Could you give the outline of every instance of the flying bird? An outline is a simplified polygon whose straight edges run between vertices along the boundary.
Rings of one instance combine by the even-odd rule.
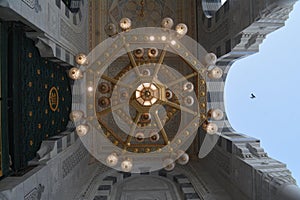
[[[249,98],[253,99],[257,97],[252,93],[251,92],[251,97]]]

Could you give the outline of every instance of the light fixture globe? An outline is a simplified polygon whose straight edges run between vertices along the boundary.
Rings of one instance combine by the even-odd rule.
[[[144,54],[144,49],[143,48],[139,48],[135,50],[134,53],[135,57],[140,58],[142,58]]]
[[[131,28],[131,24],[132,24],[130,19],[128,18],[123,18],[121,19],[119,24],[122,30],[125,31]]]
[[[154,58],[158,56],[158,49],[156,48],[151,48],[148,50],[148,54],[149,58]]]
[[[190,107],[191,106],[194,104],[194,98],[192,96],[188,96],[184,98],[184,101],[185,105]]]
[[[80,53],[76,55],[75,60],[78,65],[87,65],[88,63],[87,56],[85,55],[86,54]]]
[[[189,155],[188,154],[184,152],[178,159],[177,162],[181,165],[186,165],[189,161]]]
[[[175,163],[173,159],[169,158],[165,159],[163,162],[163,166],[166,171],[172,171],[175,167]]]
[[[113,153],[109,155],[106,160],[106,164],[110,167],[113,167],[117,165],[118,161],[118,157],[116,153]]]
[[[150,134],[150,141],[155,142],[157,142],[159,139],[160,138],[158,133],[156,132],[154,132]]]
[[[79,69],[75,67],[73,69],[72,67],[69,71],[68,75],[71,79],[76,80],[81,79],[83,76],[82,71]]]
[[[110,89],[110,84],[106,82],[101,82],[98,86],[98,91],[104,94],[106,94],[110,92],[111,88]]]
[[[218,126],[214,123],[211,122],[203,124],[204,131],[205,129],[207,133],[207,134],[212,135],[216,134],[218,130]]]
[[[110,99],[107,97],[100,97],[102,98],[98,99],[98,105],[103,108],[104,108],[110,105]]]
[[[223,119],[224,115],[223,111],[219,109],[211,109],[210,111],[209,109],[208,115],[209,117],[215,120],[219,120]]]
[[[138,132],[135,136],[137,142],[143,142],[145,138],[145,137],[144,133],[140,132]]]
[[[107,35],[111,37],[112,36],[116,35],[117,33],[117,29],[115,24],[111,23],[110,23],[106,25],[104,29]]]
[[[209,53],[205,55],[205,61],[207,65],[215,65],[217,61],[217,56],[213,53]]]
[[[76,128],[76,131],[79,137],[80,136],[81,137],[86,135],[89,130],[89,127],[86,125],[80,124],[82,125],[78,125]]]
[[[124,160],[121,164],[121,167],[122,171],[126,172],[130,172],[132,169],[133,165],[131,160],[127,159],[128,160]]]
[[[83,115],[84,115],[82,111],[78,110],[75,110],[71,112],[69,116],[70,120],[74,122],[76,122],[80,121],[81,118],[82,120]]]
[[[164,18],[161,23],[162,28],[172,29],[171,28],[173,27],[174,23],[172,19],[167,17],[168,18]]]
[[[172,99],[173,95],[172,91],[168,89],[166,91],[166,97],[168,100]]]
[[[151,74],[150,70],[148,69],[143,69],[141,73],[143,76],[150,76]]]
[[[216,66],[214,67],[210,70],[208,72],[208,77],[211,79],[219,79],[221,78],[223,74],[223,70],[220,68]]]
[[[194,90],[194,86],[193,83],[189,82],[188,82],[184,84],[183,89],[184,91],[191,92]]]
[[[175,29],[177,33],[181,36],[183,36],[187,33],[188,29],[186,24],[182,23],[181,23],[177,25]]]

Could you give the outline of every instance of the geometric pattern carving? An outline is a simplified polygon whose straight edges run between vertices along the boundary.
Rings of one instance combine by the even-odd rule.
[[[41,12],[41,5],[39,4],[39,0],[22,0],[24,3],[32,9],[35,9],[35,11],[37,14],[40,10]]]
[[[87,152],[86,148],[81,144],[78,150],[70,156],[64,160],[62,165],[63,173],[63,178],[67,176],[72,169],[86,156]]]
[[[35,0],[21,0],[31,8],[33,9],[35,6]]]
[[[76,47],[79,52],[84,52],[84,48],[85,50],[87,45],[86,43],[86,40],[81,38],[82,37],[82,33],[76,33],[62,18],[60,21],[61,28],[60,26],[60,32],[61,36]],[[76,43],[73,42],[76,41]]]

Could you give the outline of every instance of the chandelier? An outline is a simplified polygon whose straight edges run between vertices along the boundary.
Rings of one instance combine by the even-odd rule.
[[[186,151],[197,135],[197,131],[200,126],[210,135],[217,134],[221,128],[217,121],[223,120],[223,112],[218,108],[213,108],[207,102],[208,95],[207,80],[220,79],[224,71],[215,65],[217,60],[216,56],[212,53],[208,53],[195,41],[186,35],[188,28],[185,24],[180,23],[172,31],[173,21],[170,17],[162,20],[161,27],[148,27],[131,29],[132,23],[130,19],[122,18],[119,25],[121,30],[118,34],[117,25],[109,24],[105,27],[105,31],[110,37],[101,43],[87,55],[79,53],[76,57],[76,61],[79,66],[69,70],[69,77],[74,80],[72,110],[69,117],[76,124],[76,131],[85,146],[93,156],[106,165],[121,171],[139,173],[152,171],[160,169],[171,170],[175,167],[175,161],[181,165],[188,164],[189,156]]]

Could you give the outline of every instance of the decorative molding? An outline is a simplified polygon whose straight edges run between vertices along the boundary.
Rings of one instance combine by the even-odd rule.
[[[24,197],[24,200],[41,200],[42,193],[44,192],[45,186],[40,184],[31,191]]]
[[[41,11],[42,11],[41,5],[39,4],[39,0],[22,0],[26,5],[32,9],[34,9],[36,13],[37,13]]]
[[[95,196],[91,199],[96,200],[106,199],[108,200],[112,198],[111,193],[111,192],[115,186],[124,180],[129,178],[131,177],[135,177],[143,179],[144,176],[162,177],[167,179],[172,182],[174,182],[182,193],[183,197],[188,200],[188,199],[199,200],[203,199],[202,197],[200,198],[195,189],[193,184],[192,184],[187,176],[180,170],[175,169],[174,171],[168,172],[164,170],[157,171],[149,173],[134,174],[121,172],[118,172],[114,170],[109,170],[104,176],[98,175],[96,176],[100,176],[94,179],[93,180],[94,184],[99,183]],[[88,186],[91,187],[91,184]],[[98,179],[100,178],[101,180]]]
[[[72,28],[64,19],[60,19],[60,33],[62,37],[76,47],[78,53],[79,52],[86,52],[83,50],[87,49],[87,45],[84,38],[82,38],[82,33],[78,33],[73,29]]]
[[[72,154],[72,155],[65,159],[62,163],[62,169],[63,171],[62,175],[64,179],[72,170],[87,154],[88,153],[85,147],[81,144],[77,151]]]

